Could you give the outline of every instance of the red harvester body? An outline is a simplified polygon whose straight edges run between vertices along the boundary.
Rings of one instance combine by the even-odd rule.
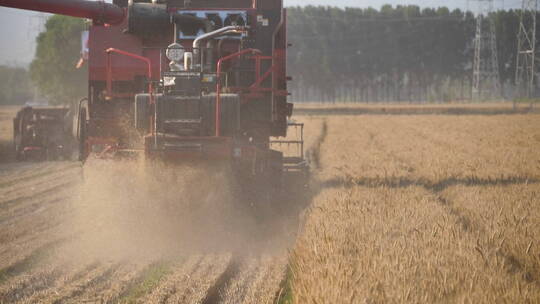
[[[113,152],[144,151],[147,158],[179,161],[212,160],[218,159],[229,161],[239,172],[254,176],[276,176],[284,169],[302,168],[303,151],[296,157],[284,157],[282,153],[272,149],[271,137],[287,136],[288,121],[294,107],[287,100],[286,51],[286,14],[281,0],[193,0],[139,1],[115,0],[111,3],[83,0],[0,0],[0,5],[5,6],[93,19],[89,28],[88,53],[89,75],[88,97],[80,103],[78,132],[80,140],[81,160],[92,154],[106,155]]]

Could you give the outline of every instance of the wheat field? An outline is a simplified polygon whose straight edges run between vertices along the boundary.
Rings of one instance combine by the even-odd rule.
[[[284,210],[273,213],[275,218],[258,223],[231,204],[227,189],[211,186],[209,194],[200,191],[201,173],[184,171],[171,193],[159,188],[157,199],[163,207],[172,202],[181,208],[197,201],[196,209],[144,208],[144,190],[154,179],[141,179],[135,165],[86,164],[83,171],[79,162],[11,162],[12,120],[16,108],[0,109],[0,297],[0,303],[328,303],[540,303],[540,114],[495,114],[490,107],[480,116],[476,110],[463,115],[417,111],[404,113],[397,106],[383,115],[338,115],[322,106],[312,113],[324,114],[296,116],[295,121],[305,123],[305,136],[311,168],[309,185],[291,182],[292,195],[276,195],[274,202]],[[213,173],[214,185],[224,185],[228,175]],[[120,183],[127,171],[132,178]]]
[[[313,202],[303,216],[303,225],[291,255],[289,282],[290,287],[289,302],[298,303],[540,303],[540,114],[525,115],[421,115],[399,116],[382,115],[348,116],[311,116],[301,118],[306,122],[313,167]]]
[[[0,106],[0,163],[9,161],[13,159],[13,138],[13,119],[20,107],[14,106]]]

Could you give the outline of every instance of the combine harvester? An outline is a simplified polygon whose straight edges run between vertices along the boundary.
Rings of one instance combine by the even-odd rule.
[[[272,140],[272,138],[286,137],[288,128],[292,127],[303,133],[303,124],[287,123],[293,111],[293,104],[287,102],[286,50],[288,46],[286,34],[286,14],[281,0],[196,0],[138,1],[116,0],[109,2],[84,0],[0,0],[1,6],[59,14],[90,19],[88,45],[89,80],[88,97],[80,101],[77,128],[81,161],[89,157],[110,158],[144,154],[147,160],[194,164],[226,163],[242,181],[262,181],[276,185],[280,183],[284,171],[304,171],[306,167],[303,157],[303,140]],[[297,146],[297,155],[286,155],[274,149],[275,145]]]

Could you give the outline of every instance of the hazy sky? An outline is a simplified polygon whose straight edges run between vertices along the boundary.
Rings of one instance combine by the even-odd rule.
[[[374,0],[285,0],[285,4],[290,6],[297,5],[306,5],[310,4],[315,5],[324,5],[345,7],[346,6],[363,7],[367,7],[371,6],[377,8],[378,8],[384,4],[390,4],[394,5],[401,4],[414,4],[422,6],[430,7],[437,6],[449,6],[453,7],[460,6],[466,6],[466,0],[442,1],[444,0],[417,0],[415,1],[411,0],[407,1],[391,0],[384,1]]]
[[[27,65],[33,57],[35,46],[35,37],[42,28],[43,14],[38,13],[6,8],[0,8],[0,64],[19,65]],[[436,0],[407,0],[403,1],[393,0],[284,0],[286,6],[321,5],[339,6],[368,7],[380,8],[384,4],[399,5],[413,4],[425,7],[433,7],[446,6],[452,8],[469,8],[474,10],[475,6],[474,1],[470,0],[470,5],[468,6],[469,1],[465,0],[454,0],[450,1]],[[519,6],[522,1],[516,0],[495,0],[495,8],[506,8]]]

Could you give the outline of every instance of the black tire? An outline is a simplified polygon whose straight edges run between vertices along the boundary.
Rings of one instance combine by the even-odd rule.
[[[58,161],[60,152],[59,154],[58,147],[54,144],[52,144],[47,147],[45,155],[45,159],[48,161]]]
[[[14,135],[13,147],[16,160],[19,161],[23,161],[24,159],[21,149],[21,140],[20,135]]]
[[[86,108],[80,108],[79,110],[78,121],[78,129],[79,151],[79,161],[85,161],[87,156],[86,146],[87,130],[87,124],[86,119],[87,115]]]
[[[25,161],[25,158],[23,154],[19,152],[16,152],[16,160],[20,162]]]

